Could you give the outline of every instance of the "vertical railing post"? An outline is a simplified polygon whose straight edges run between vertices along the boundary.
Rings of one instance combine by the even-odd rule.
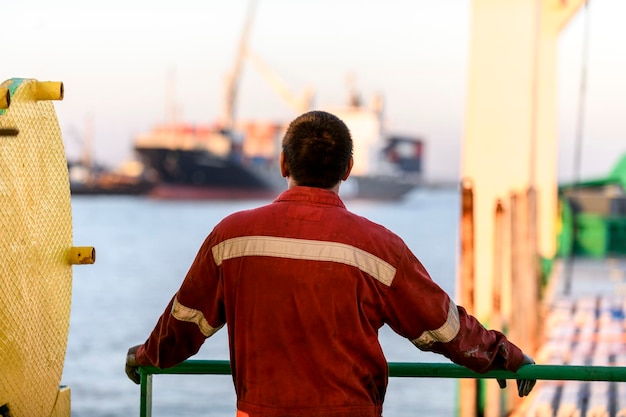
[[[509,325],[508,328],[507,336],[516,343],[523,342],[521,327],[524,320],[524,313],[520,308],[519,296],[522,289],[520,282],[522,278],[522,269],[521,255],[523,248],[520,240],[523,235],[520,229],[520,201],[519,197],[515,192],[511,192],[509,199],[509,236],[510,258],[509,263],[510,269],[510,303],[507,320]],[[516,399],[511,389],[506,392],[505,409],[509,410],[513,408],[516,401]]]
[[[460,236],[460,281],[459,285],[460,299],[461,304],[470,312],[474,312],[475,269],[474,220],[474,193],[472,181],[468,179],[464,179],[461,184],[461,213]],[[476,417],[478,409],[478,384],[476,380],[469,379],[459,381],[459,417]]]
[[[538,200],[537,190],[531,185],[528,190],[527,194],[528,226],[527,230],[529,275],[528,276],[530,285],[528,291],[529,311],[529,337],[532,349],[527,352],[533,354],[538,350],[542,331],[542,327],[540,321],[540,312],[542,296],[541,276],[539,258],[538,231]]]
[[[153,375],[140,370],[140,417],[152,417],[152,381]]]
[[[489,322],[489,327],[498,330],[502,330],[503,326],[502,311],[502,297],[503,287],[505,242],[504,237],[504,210],[502,202],[499,198],[496,202],[494,214],[493,266],[493,287],[491,308],[491,312]],[[486,387],[486,397],[484,411],[484,417],[501,417],[502,413],[502,391],[499,387],[496,381],[485,381]]]

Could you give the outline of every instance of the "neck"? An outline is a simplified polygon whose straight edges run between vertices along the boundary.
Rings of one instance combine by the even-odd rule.
[[[289,176],[287,179],[288,189],[290,189],[299,185],[293,178]],[[336,185],[330,188],[325,189],[331,191],[337,194],[339,194],[339,189],[341,184],[340,180]]]

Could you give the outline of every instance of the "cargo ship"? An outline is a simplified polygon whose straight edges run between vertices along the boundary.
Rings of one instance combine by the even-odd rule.
[[[212,125],[168,124],[157,126],[148,132],[137,136],[134,143],[134,151],[145,168],[146,177],[154,179],[155,185],[148,194],[153,197],[172,199],[192,199],[273,198],[286,189],[287,183],[280,175],[279,166],[280,143],[286,127],[285,123],[261,121],[239,121],[235,129],[226,129],[217,123]],[[398,200],[421,184],[424,144],[422,138],[404,135],[384,135],[380,116],[376,110],[355,106],[340,109],[327,109],[343,119],[350,129],[354,140],[354,165],[351,177],[340,187],[340,194],[343,198],[377,200]]]
[[[172,121],[137,136],[134,145],[135,152],[146,169],[145,174],[157,183],[150,193],[153,197],[195,199],[218,198],[271,198],[286,189],[287,183],[280,175],[279,160],[281,139],[287,125],[283,122],[265,121],[244,121],[237,117],[235,111],[244,61],[250,60],[268,81],[272,87],[297,115],[313,109],[313,89],[308,88],[301,94],[294,94],[280,76],[258,55],[249,48],[248,41],[251,25],[256,9],[256,1],[250,1],[233,66],[226,79],[221,118],[212,125],[191,125]],[[422,159],[424,144],[422,138],[403,135],[388,135],[383,124],[383,101],[381,95],[374,98],[369,106],[363,106],[352,85],[348,105],[340,108],[318,108],[335,114],[349,126],[354,143],[354,164],[350,178],[340,187],[340,195],[344,198],[383,200],[398,200],[422,183]]]

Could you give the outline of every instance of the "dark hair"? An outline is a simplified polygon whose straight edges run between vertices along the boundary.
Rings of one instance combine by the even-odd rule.
[[[334,115],[323,111],[310,111],[299,116],[290,123],[282,142],[282,149],[290,174],[298,185],[330,189],[341,181],[345,174],[352,156],[353,144],[349,129],[341,119]]]

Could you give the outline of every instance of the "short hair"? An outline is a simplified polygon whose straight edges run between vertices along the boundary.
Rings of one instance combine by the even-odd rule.
[[[284,136],[282,143],[282,149],[291,176],[298,185],[329,189],[333,187],[342,180],[348,167],[353,151],[353,143],[349,129],[343,121],[336,116],[327,112],[315,110],[302,114],[291,122]]]

